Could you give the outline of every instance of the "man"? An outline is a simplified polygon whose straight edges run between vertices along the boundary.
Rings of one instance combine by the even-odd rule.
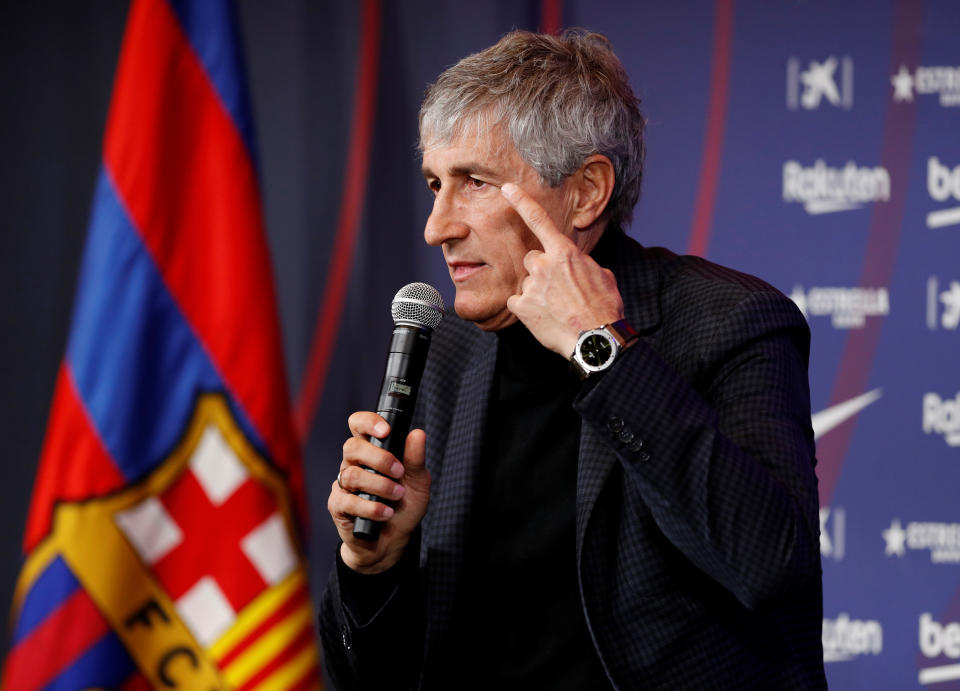
[[[423,173],[435,201],[425,229],[426,242],[441,248],[456,288],[455,311],[436,332],[423,380],[417,416],[401,460],[368,442],[389,430],[375,413],[355,412],[328,507],[343,541],[321,608],[321,626],[328,672],[341,688],[486,688],[823,689],[818,506],[806,368],[810,332],[793,304],[763,281],[696,259],[640,246],[620,231],[640,194],[643,121],[623,68],[602,35],[577,33],[554,37],[516,32],[447,70],[428,91],[420,116]],[[380,539],[369,543],[351,535],[355,515],[383,521]],[[354,496],[359,490],[385,498],[392,506]]]

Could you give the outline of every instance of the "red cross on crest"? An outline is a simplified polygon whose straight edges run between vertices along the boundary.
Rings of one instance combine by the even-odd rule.
[[[238,458],[216,426],[210,425],[205,429],[184,470],[165,490],[117,514],[116,521],[175,604],[179,614],[201,644],[209,645],[233,623],[237,613],[266,588],[282,580],[297,566],[297,557],[275,498]]]

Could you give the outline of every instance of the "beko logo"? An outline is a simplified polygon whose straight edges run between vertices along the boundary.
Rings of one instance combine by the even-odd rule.
[[[935,201],[943,203],[952,199],[960,202],[960,164],[952,169],[940,162],[938,158],[935,156],[928,159],[927,185],[929,196]],[[936,228],[960,224],[960,207],[953,207],[929,212],[926,219],[927,227]]]
[[[960,623],[954,622],[942,624],[934,620],[931,613],[922,613],[919,619],[919,645],[922,655],[927,658],[936,658],[942,655],[951,660],[960,660]],[[960,665],[954,664],[926,668],[919,671],[919,683],[928,684],[960,679]]]
[[[891,181],[889,172],[883,167],[861,167],[851,160],[842,168],[828,166],[823,159],[817,159],[813,166],[806,167],[796,161],[791,160],[783,163],[783,174],[782,195],[785,202],[801,202],[808,214],[815,215],[857,209],[868,203],[890,200]]]

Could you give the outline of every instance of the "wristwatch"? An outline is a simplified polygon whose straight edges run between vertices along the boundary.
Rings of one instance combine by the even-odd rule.
[[[584,379],[592,375],[606,370],[611,367],[620,353],[634,343],[639,336],[632,327],[623,319],[600,327],[581,332],[570,360],[572,368]]]

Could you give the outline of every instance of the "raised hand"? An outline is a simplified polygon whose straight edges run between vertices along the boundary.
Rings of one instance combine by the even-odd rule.
[[[521,284],[521,292],[508,298],[507,307],[544,346],[565,357],[570,357],[580,332],[623,319],[623,303],[612,272],[600,266],[571,239],[560,231],[540,204],[518,186],[509,183],[502,185],[501,192],[539,241],[544,250],[530,250],[523,260],[528,274]]]

